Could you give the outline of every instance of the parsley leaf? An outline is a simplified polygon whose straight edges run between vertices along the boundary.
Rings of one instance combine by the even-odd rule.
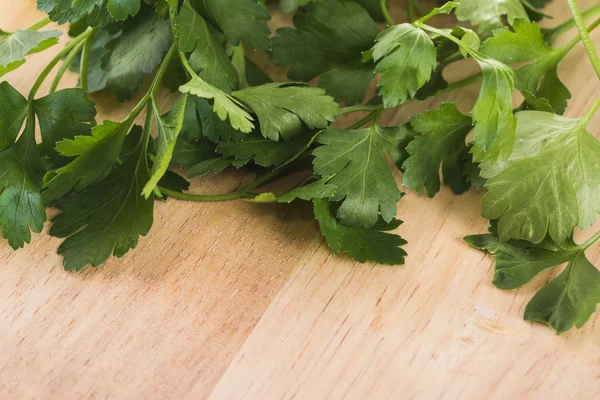
[[[311,129],[326,128],[330,121],[334,120],[339,107],[332,97],[326,95],[322,89],[314,88],[299,84],[271,83],[259,86],[251,87],[234,92],[233,96],[247,104],[257,116],[260,124],[261,133],[267,138],[278,140],[280,136],[287,141],[304,131],[304,124]]]
[[[506,16],[510,25],[518,18],[529,20],[528,15],[523,5],[520,0],[461,0],[460,4],[457,9],[456,14],[459,20],[464,21],[468,21],[479,28],[479,32],[485,34],[489,34],[495,29],[503,26],[502,17]]]
[[[394,219],[389,223],[380,220],[370,228],[345,226],[336,220],[330,203],[326,199],[313,200],[315,217],[319,223],[320,229],[333,253],[338,254],[343,253],[360,262],[372,261],[382,264],[395,265],[404,264],[406,253],[401,247],[407,242],[399,236],[387,232],[396,229],[401,225],[402,221]]]
[[[28,120],[24,131],[15,144],[0,152],[0,225],[2,229],[2,235],[13,249],[21,248],[32,239],[30,230],[36,233],[40,233],[46,218],[45,206],[40,193],[45,169],[35,142],[35,123],[32,115]]]
[[[121,151],[127,132],[131,126],[130,122],[117,123],[110,121],[104,121],[104,123],[93,128],[90,136],[78,136],[72,139],[66,139],[57,143],[56,150],[65,157],[76,157],[73,161],[55,171],[46,186],[43,195],[46,202],[58,199],[66,194],[73,188],[79,191],[104,178],[110,173]]]
[[[246,133],[251,132],[254,127],[252,116],[246,112],[241,103],[236,99],[210,84],[206,82],[197,76],[192,76],[191,80],[180,88],[181,93],[188,93],[195,96],[206,99],[213,100],[213,110],[222,121],[229,119],[231,126],[236,130]]]
[[[88,100],[86,92],[80,89],[65,89],[33,101],[33,109],[37,116],[39,121],[43,147],[46,154],[52,158],[55,162],[62,163],[67,160],[58,154],[55,148],[56,143],[62,140],[68,139],[72,139],[77,136],[89,135],[91,131],[91,127],[88,123],[94,120],[96,113],[95,106],[92,101]]]
[[[115,20],[125,20],[130,16],[134,16],[140,11],[141,5],[141,0],[107,0],[107,8],[111,15]]]
[[[183,126],[184,120],[184,112],[186,108],[187,96],[182,94],[170,111],[163,115],[160,114],[157,104],[153,102],[153,112],[158,125],[157,153],[154,159],[151,176],[149,180],[144,187],[143,194],[146,198],[149,198],[167,171],[172,158],[177,139]]]
[[[200,78],[226,92],[230,92],[238,86],[238,79],[236,71],[225,51],[220,43],[218,43],[205,20],[199,15],[191,5],[189,0],[184,2],[174,24],[175,30],[175,34],[179,42],[180,49],[184,52],[192,52],[190,59],[190,63],[193,68],[198,74]]]
[[[487,55],[508,64],[532,61],[531,63],[518,69],[515,74],[517,88],[527,96],[528,94],[547,99],[553,109],[559,114],[563,114],[571,95],[569,91],[557,76],[557,67],[569,50],[571,46],[554,49],[547,46],[544,40],[540,27],[535,23],[518,18],[513,24],[514,32],[504,29],[499,29],[494,32],[494,36],[486,41],[481,51]]]
[[[383,99],[384,105],[388,108],[394,107],[405,102],[409,98],[413,98],[418,90],[431,78],[431,73],[437,66],[436,47],[427,33],[411,24],[406,23],[387,28],[378,37],[375,45],[372,50],[372,55],[377,64],[375,71],[382,74],[379,83],[381,89],[380,93]]]
[[[27,100],[7,82],[0,82],[0,108],[2,111],[0,114],[0,151],[4,150],[13,145],[18,135],[27,116]]]
[[[443,103],[439,110],[434,110],[412,117],[410,122],[412,127],[416,132],[430,134],[416,137],[408,145],[407,150],[410,155],[403,165],[403,184],[408,188],[416,188],[418,193],[424,185],[430,198],[434,196],[440,189],[440,164],[442,164],[442,171],[445,181],[450,184],[455,193],[463,193],[469,186],[465,179],[464,172],[464,159],[463,155],[467,149],[465,139],[472,127],[471,118],[463,115],[458,111],[454,103]]]
[[[102,5],[104,1],[102,0],[37,0],[37,6],[40,11],[46,12],[51,19],[61,24],[68,22],[74,22],[80,19],[87,14],[91,12],[94,8]]]
[[[25,56],[40,52],[58,43],[58,38],[62,33],[56,30],[48,31],[43,31],[19,30],[13,33],[7,32],[0,30],[0,77],[11,71],[16,69],[25,63]]]
[[[65,239],[57,251],[64,256],[64,265],[66,270],[81,270],[89,263],[96,267],[105,262],[112,254],[116,257],[121,257],[137,245],[139,236],[145,236],[152,226],[154,201],[153,197],[146,199],[141,195],[142,189],[150,177],[146,162],[146,148],[147,135],[144,135],[136,150],[128,160],[104,179],[83,191],[66,198],[60,205],[64,211],[53,218],[50,234]]]
[[[587,259],[584,253],[588,245],[576,245],[570,236],[564,243],[557,245],[548,237],[538,244],[534,244],[521,240],[511,240],[507,242],[501,242],[496,235],[496,224],[492,224],[491,234],[469,236],[464,239],[474,247],[488,251],[495,258],[494,284],[503,289],[513,289],[522,286],[544,271],[568,262],[567,266],[561,274],[541,289],[526,306],[524,319],[548,324],[559,334],[567,331],[574,325],[581,328],[595,310],[600,300],[600,272]]]
[[[569,263],[564,271],[536,294],[528,304],[523,315],[525,320],[547,323],[559,334],[567,331],[574,325],[580,329],[596,310],[596,306],[600,301],[600,272],[591,264],[582,250]]]
[[[296,14],[294,19],[295,29],[286,27],[278,30],[273,42],[273,48],[270,55],[279,66],[291,66],[287,73],[290,79],[308,81],[324,73],[319,82],[319,86],[325,89],[339,101],[346,100],[350,105],[362,101],[369,84],[374,79],[372,63],[362,64],[361,53],[369,49],[379,32],[379,28],[364,9],[359,4],[348,2],[331,1],[316,4],[308,14]],[[344,79],[352,79],[353,85],[344,84]],[[360,85],[355,84],[358,77]]]
[[[548,232],[555,243],[560,243],[570,236],[575,226],[583,228],[591,225],[600,211],[600,143],[581,124],[581,120],[564,118],[551,113],[535,111],[517,112],[518,123],[517,138],[511,156],[505,161],[486,166],[481,172],[488,178],[486,185],[489,191],[482,199],[482,215],[489,219],[499,219],[498,229],[500,240],[505,241],[511,238],[528,240],[534,243],[542,242]]]
[[[289,141],[284,142],[282,141],[278,142],[265,138],[252,135],[247,137],[240,141],[220,142],[216,148],[217,152],[228,158],[232,158],[238,161],[243,161],[246,163],[252,159],[258,165],[264,167],[269,167],[278,166],[282,164],[299,151],[304,148],[310,139],[310,136],[303,135]]]
[[[169,22],[160,19],[153,13],[140,18],[136,25],[125,31],[107,44],[107,51],[102,61],[102,68],[107,71],[106,78],[108,84],[117,98],[122,101],[128,100],[138,90],[142,83],[143,75],[151,73],[160,62],[171,45]]]
[[[373,227],[377,223],[380,213],[384,221],[390,222],[396,214],[396,203],[401,199],[402,195],[390,170],[385,153],[393,152],[415,135],[407,126],[383,128],[374,123],[370,128],[359,130],[347,130],[331,127],[319,136],[318,141],[322,145],[314,151],[314,171],[321,176],[334,176],[329,182],[338,188],[333,201],[343,200],[337,215],[343,224],[350,226],[363,226],[367,228]],[[404,160],[394,160],[400,163]]]
[[[265,22],[270,19],[270,14],[265,10],[264,6],[253,0],[193,0],[194,7],[208,20],[221,30],[229,42],[234,46],[238,46],[242,40],[247,44],[254,49],[261,49],[265,50],[271,48],[270,31]]]

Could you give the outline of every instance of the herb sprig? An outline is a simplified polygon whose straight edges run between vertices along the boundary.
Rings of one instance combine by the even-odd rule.
[[[600,239],[600,232],[581,245],[574,242],[574,231],[593,225],[600,210],[600,143],[586,128],[600,107],[600,97],[581,118],[563,118],[572,94],[556,73],[564,57],[581,42],[600,80],[600,59],[588,33],[600,26],[600,6],[581,11],[576,0],[566,0],[574,18],[552,28],[539,27],[548,0],[469,0],[443,2],[427,12],[427,1],[409,0],[406,5],[407,21],[394,21],[387,0],[118,0],[38,0],[38,7],[48,17],[26,29],[0,33],[0,77],[20,67],[29,56],[57,45],[61,31],[44,29],[49,23],[69,24],[70,40],[38,76],[26,97],[5,82],[0,83],[0,221],[3,237],[17,250],[43,229],[47,206],[61,209],[51,222],[50,234],[65,239],[59,248],[67,271],[102,265],[110,256],[122,257],[152,228],[154,200],[208,202],[236,200],[260,203],[307,201],[313,204],[315,218],[330,249],[359,261],[395,265],[405,263],[404,239],[393,233],[403,222],[396,219],[397,205],[403,195],[393,176],[399,169],[403,186],[434,197],[445,183],[458,195],[472,188],[483,188],[482,215],[491,221],[490,234],[467,236],[466,242],[493,255],[496,265],[493,284],[505,290],[520,287],[544,271],[566,263],[564,271],[535,295],[525,309],[525,319],[546,323],[559,333],[584,325],[600,301],[600,272],[587,260],[585,252]],[[480,93],[469,115],[462,114],[453,102],[414,116],[403,126],[381,126],[382,112],[478,82]],[[189,193],[189,179],[230,168],[248,168],[256,173],[253,181],[230,193],[203,195]],[[96,105],[89,99],[96,92],[110,90],[118,101],[128,100],[141,91],[145,75],[152,75],[152,83],[124,120],[96,122]],[[481,71],[458,82],[446,81],[447,67],[471,58]],[[275,82],[252,61],[264,53],[278,66],[287,68],[288,82]],[[294,15],[293,25],[271,33],[267,23],[276,8]],[[177,93],[177,101],[167,110],[157,94],[162,85]],[[57,89],[68,70],[79,73],[78,88]],[[576,27],[578,35],[564,46],[555,46],[558,37]],[[359,121],[345,128],[341,116],[354,113],[368,113]],[[265,183],[286,182],[287,192],[264,191]],[[57,67],[47,96],[39,97],[39,90]],[[455,23],[451,29],[435,26],[441,14]],[[515,89],[523,95],[522,105],[512,104]],[[374,80],[378,86],[374,98],[366,99]],[[143,126],[135,125],[139,116],[145,116]]]

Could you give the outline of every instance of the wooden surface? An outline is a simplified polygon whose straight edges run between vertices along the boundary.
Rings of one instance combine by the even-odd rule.
[[[37,234],[29,246],[14,253],[5,242],[0,242],[0,399],[164,399],[168,398],[259,399],[385,399],[390,398],[443,399],[600,399],[600,317],[596,316],[583,328],[558,337],[545,327],[522,321],[523,306],[550,277],[546,274],[518,291],[502,291],[492,286],[492,259],[461,242],[464,235],[486,231],[486,221],[479,217],[480,195],[476,190],[457,198],[445,188],[434,200],[410,193],[400,202],[398,217],[406,221],[399,231],[409,242],[407,265],[397,268],[363,265],[330,254],[319,234],[309,207],[225,203],[221,204],[157,203],[154,228],[136,250],[97,269],[87,269],[82,273],[65,273],[56,252],[60,240]],[[590,107],[600,90],[581,46],[576,47],[559,71],[574,95],[567,115],[580,116]],[[34,0],[15,1],[1,0],[0,28],[11,31],[39,20]],[[468,110],[479,91],[474,85],[425,104],[411,105],[387,117],[389,122],[400,123],[418,109],[437,107],[442,100],[460,99],[459,105]],[[19,89],[27,90],[56,49],[30,58],[25,66],[5,78]],[[231,174],[223,178],[196,181],[195,191],[216,192],[234,189],[241,175]],[[120,106],[98,97],[102,118],[118,118]],[[557,16],[556,23],[569,17],[565,0],[557,0],[550,13]],[[600,266],[600,251],[597,246],[588,252],[591,261]],[[467,75],[475,68],[462,66],[454,74]],[[595,117],[589,128],[597,135],[600,120]],[[579,1],[583,8],[595,0]],[[592,36],[600,43],[600,30]]]

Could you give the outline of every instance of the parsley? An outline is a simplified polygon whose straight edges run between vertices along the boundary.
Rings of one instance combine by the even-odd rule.
[[[489,234],[467,236],[466,242],[491,254],[495,261],[494,284],[503,290],[521,287],[540,274],[565,264],[563,271],[536,294],[524,310],[524,319],[549,324],[558,334],[586,323],[600,301],[600,273],[586,257],[586,251],[600,239],[600,232],[581,245],[573,241],[575,230],[593,226],[600,210],[600,144],[587,125],[600,108],[600,99],[580,118],[563,118],[573,95],[559,78],[558,70],[562,61],[580,41],[600,80],[600,60],[588,34],[600,25],[598,5],[581,12],[575,0],[567,0],[574,18],[553,28],[539,28],[548,0],[469,0],[443,2],[425,14],[426,5],[414,0],[407,3],[407,20],[395,22],[385,0],[37,0],[38,8],[48,17],[28,28],[11,32],[0,31],[0,77],[22,66],[29,56],[57,45],[61,31],[44,28],[52,22],[68,24],[71,38],[35,79],[30,92],[25,96],[4,81],[0,85],[0,228],[9,245],[18,250],[43,229],[48,206],[59,210],[50,223],[50,234],[64,239],[58,250],[67,270],[79,270],[127,254],[152,227],[154,202],[184,200],[202,202],[237,200],[259,203],[312,203],[317,224],[332,252],[365,262],[395,265],[405,263],[405,240],[395,233],[401,226],[397,206],[404,194],[399,186],[433,197],[447,185],[457,195],[474,188],[482,190],[481,214],[492,222]],[[384,127],[379,121],[386,110],[445,93],[479,81],[479,97],[471,109],[459,111],[453,102],[406,118],[407,123]],[[232,193],[200,195],[189,193],[191,179],[231,168],[251,170],[253,179]],[[96,121],[95,92],[110,91],[118,101],[138,99],[127,116],[121,121]],[[445,70],[467,58],[478,64],[481,72],[456,82],[446,81]],[[286,25],[271,33],[269,20],[280,11],[294,15]],[[80,75],[78,88],[57,89],[68,69]],[[271,78],[261,68],[269,57],[289,80]],[[554,46],[556,39],[575,26],[579,34],[563,46]],[[341,116],[361,112],[363,118],[348,127]],[[158,94],[162,86],[173,92],[173,102],[164,102]],[[47,94],[38,93],[58,66]],[[282,191],[264,190],[263,185],[277,181]],[[522,93],[522,104],[512,104],[515,91]],[[443,28],[437,23],[441,14],[449,15]],[[366,101],[369,88],[377,88],[374,96]]]

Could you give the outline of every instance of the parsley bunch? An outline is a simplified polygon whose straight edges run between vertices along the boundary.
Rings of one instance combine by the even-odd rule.
[[[58,249],[67,270],[80,270],[87,265],[99,266],[111,256],[122,257],[152,228],[154,201],[172,199],[206,202],[233,200],[259,202],[312,201],[315,217],[331,250],[359,261],[394,265],[405,263],[404,240],[392,232],[403,223],[395,218],[402,193],[394,178],[395,169],[401,170],[403,186],[434,197],[444,181],[457,195],[473,187],[485,189],[481,213],[492,222],[489,234],[466,237],[469,244],[490,252],[496,260],[495,285],[506,290],[519,287],[549,268],[568,263],[563,272],[537,293],[525,309],[525,319],[546,322],[559,333],[584,324],[600,302],[600,273],[587,259],[584,252],[600,238],[600,232],[581,245],[573,240],[574,229],[592,226],[600,209],[600,143],[585,128],[600,107],[600,97],[582,118],[563,118],[571,94],[557,75],[557,67],[573,47],[582,42],[600,79],[600,61],[588,34],[600,24],[600,5],[581,12],[575,0],[567,0],[574,18],[552,29],[541,29],[538,23],[549,0],[468,0],[440,3],[430,11],[427,1],[407,0],[408,20],[396,24],[383,0],[37,0],[38,8],[49,16],[26,30],[0,33],[0,76],[20,67],[28,56],[56,45],[61,31],[43,29],[49,22],[68,23],[71,40],[41,73],[26,97],[4,81],[0,85],[0,222],[3,237],[17,250],[45,225],[47,206],[61,210],[51,222],[50,234],[65,239]],[[381,126],[381,113],[415,100],[422,100],[480,80],[480,94],[469,115],[462,114],[452,102],[413,117],[403,126]],[[254,180],[233,193],[209,195],[190,194],[188,179],[229,169],[246,167],[254,173]],[[89,95],[109,89],[119,102],[142,97],[122,121],[96,121],[96,108]],[[478,64],[482,72],[460,81],[447,82],[444,69],[466,58]],[[273,82],[253,60],[265,52],[276,65],[287,68],[288,82]],[[278,11],[294,13],[293,26],[271,32],[266,22]],[[162,85],[179,95],[174,105],[167,110],[156,95]],[[78,88],[56,90],[68,69],[80,74]],[[580,34],[564,46],[555,46],[556,38],[575,26]],[[366,111],[366,117],[349,127],[337,120],[343,115]],[[260,191],[264,184],[282,180],[289,190],[283,192]],[[38,97],[39,89],[58,65],[48,96]],[[515,89],[523,95],[521,105],[512,104]],[[433,26],[433,19],[454,26],[450,29]],[[147,74],[152,81],[147,90],[142,82]],[[375,97],[367,96],[376,80]]]

